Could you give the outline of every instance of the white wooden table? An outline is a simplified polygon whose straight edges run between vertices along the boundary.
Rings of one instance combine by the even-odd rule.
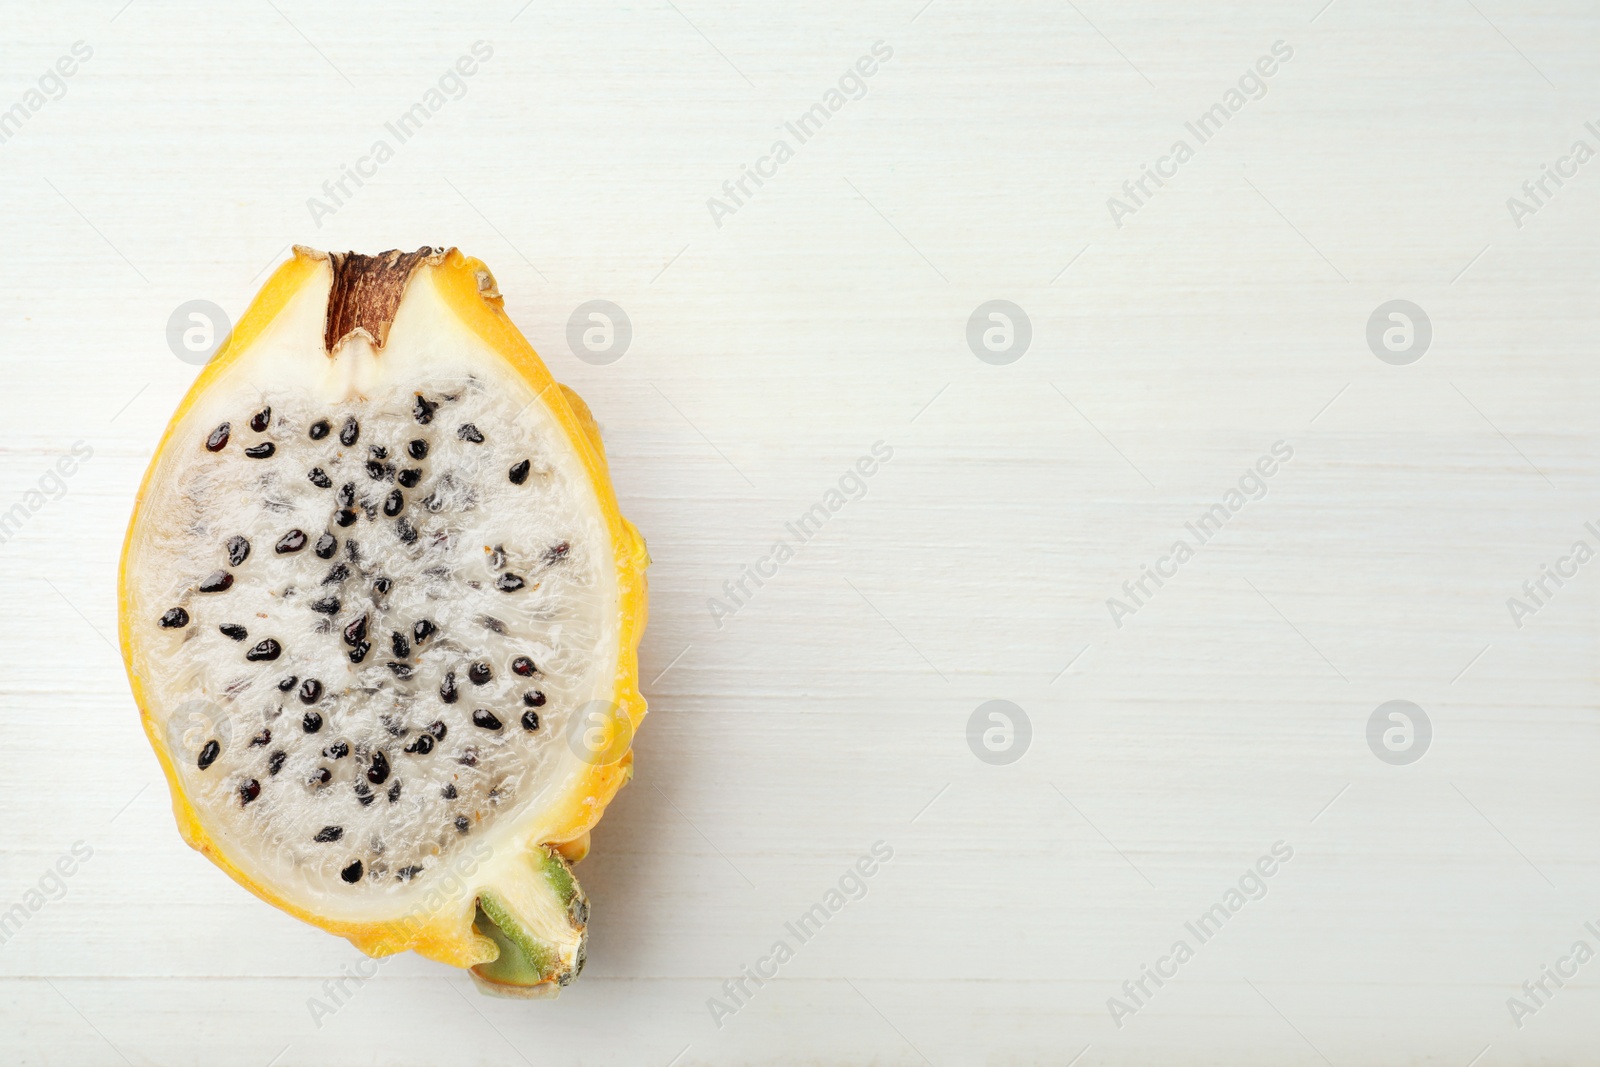
[[[0,547],[6,606],[0,621],[0,912],[22,904],[28,919],[0,945],[0,1061],[10,1064],[964,1064],[1499,1065],[1591,1062],[1600,1007],[1600,962],[1562,964],[1579,939],[1600,950],[1600,736],[1595,651],[1600,563],[1589,562],[1515,620],[1507,602],[1600,526],[1595,432],[1600,163],[1569,158],[1575,140],[1600,150],[1600,11],[1584,0],[1282,3],[589,3],[176,5],[151,0],[39,5],[7,0],[1,54],[1,508],[27,512]],[[237,314],[290,242],[368,251],[454,243],[495,267],[513,317],[604,424],[620,498],[655,555],[637,778],[609,812],[579,873],[595,907],[588,971],[557,1003],[478,999],[461,975],[413,956],[386,962],[321,1018],[312,1005],[365,957],[253,899],[179,841],[114,648],[114,570],[132,494],[168,415],[196,371],[167,348],[167,316],[195,298]],[[709,604],[881,440],[893,456],[737,611],[718,619]],[[626,310],[633,341],[615,363],[579,359],[566,340],[572,310],[600,298]],[[981,360],[967,344],[968,316],[992,299],[1023,309],[1032,339],[1012,363]],[[1367,344],[1368,317],[1394,299],[1422,308],[1432,340],[1385,360]],[[894,854],[804,943],[788,930],[880,840]],[[1391,700],[1413,701],[1432,727],[1398,751],[1368,745],[1369,718]],[[969,719],[993,699],[1022,708],[1030,729],[1004,731],[969,745]],[[1232,511],[1228,494],[1279,441],[1293,455]],[[725,991],[782,938],[795,947],[773,980]],[[440,80],[480,40],[491,53],[468,78]],[[1227,520],[1204,543],[1187,529],[1215,504]],[[58,482],[52,472],[77,441],[93,453]]]

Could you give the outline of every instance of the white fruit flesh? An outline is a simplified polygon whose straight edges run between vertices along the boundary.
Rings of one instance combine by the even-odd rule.
[[[135,670],[143,677],[149,713],[215,846],[250,877],[319,916],[364,920],[404,914],[470,849],[541,841],[541,799],[559,795],[587,766],[566,742],[577,709],[612,697],[617,664],[615,553],[597,499],[559,425],[527,384],[456,320],[423,267],[414,275],[381,351],[357,333],[327,356],[322,338],[331,271],[320,284],[308,285],[187,413],[149,485],[127,561]],[[344,630],[365,615],[368,652],[354,664]],[[200,592],[199,583],[218,570],[233,578],[224,592]],[[353,485],[353,523],[339,526],[341,488]],[[276,659],[251,661],[250,651],[269,638],[282,647]],[[222,422],[231,425],[227,446],[208,452],[206,440]],[[281,553],[274,546],[294,529],[305,534],[304,548]],[[234,566],[226,544],[242,535],[250,555]],[[318,558],[314,547],[325,533],[338,542],[331,558]],[[414,414],[418,395],[437,407],[426,425]],[[181,628],[159,624],[173,607],[189,615]],[[308,678],[323,688],[309,706],[299,695]],[[448,704],[439,692],[451,673],[459,699]],[[270,406],[269,426],[255,432],[250,417]],[[473,684],[474,663],[488,664],[491,680]],[[537,666],[531,678],[513,671],[518,656]],[[345,446],[339,434],[351,418],[359,439]],[[413,489],[395,481],[407,469],[421,472]],[[200,753],[214,740],[219,752],[204,770]],[[268,458],[250,458],[247,447],[273,444]],[[509,471],[525,460],[530,470],[520,485]],[[420,619],[437,628],[421,641],[414,634]],[[248,635],[237,641],[218,629],[242,626]],[[396,491],[403,502],[394,516],[384,506]],[[330,426],[320,441],[309,435],[318,420]],[[426,442],[426,457],[412,458],[412,441]],[[307,732],[306,712],[320,716],[320,729]],[[312,483],[313,467],[327,475],[328,488]],[[432,751],[406,752],[427,735]],[[425,731],[443,723],[440,741]]]

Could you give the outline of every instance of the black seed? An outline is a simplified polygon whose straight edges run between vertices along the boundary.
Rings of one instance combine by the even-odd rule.
[[[241,806],[249,804],[260,795],[260,783],[254,779],[249,779],[240,784],[239,790],[241,801]]]
[[[413,627],[413,640],[419,643],[425,640],[435,632],[436,628],[432,622],[426,619],[416,621]]]
[[[330,424],[325,420],[318,420],[309,427],[309,436],[314,440],[320,440],[326,437],[330,431]]]
[[[528,710],[522,716],[521,722],[525,730],[532,731],[538,731],[540,724],[540,720],[536,711]]]
[[[302,703],[308,705],[315,704],[321,697],[323,693],[323,684],[316,679],[308,678],[302,683],[298,695]]]
[[[374,591],[380,595],[386,595],[392,588],[392,581],[386,577],[380,577],[374,580],[373,585]]]
[[[275,452],[275,445],[270,442],[265,442],[245,448],[243,453],[250,458],[270,458]]]
[[[213,572],[203,579],[198,586],[199,591],[208,593],[225,591],[231,587],[234,579],[231,573],[219,570]]]
[[[476,767],[479,761],[478,750],[474,747],[468,746],[458,758],[457,762],[465,766],[472,767]]]
[[[445,786],[441,791],[441,796],[445,799],[456,799],[458,795],[457,790],[454,784],[450,783]]]
[[[512,592],[522,589],[526,584],[523,578],[513,573],[507,572],[498,576],[495,583],[497,588],[503,592]]]
[[[297,676],[291,675],[277,682],[277,688],[282,692],[286,692],[294,688],[298,680]]]
[[[340,443],[348,447],[355,444],[359,438],[360,430],[357,420],[353,417],[349,417],[341,429],[339,435]]]
[[[475,709],[472,714],[472,723],[479,728],[490,730],[498,730],[502,728],[502,723],[493,713],[485,709]]]
[[[370,642],[362,641],[354,648],[349,652],[349,658],[352,663],[361,663],[370,650]]]
[[[264,728],[253,736],[250,742],[250,747],[263,747],[271,742],[271,730]]]
[[[410,881],[417,875],[423,872],[424,867],[414,865],[401,868],[396,874],[397,879],[403,881]]]
[[[304,716],[302,722],[304,732],[308,734],[314,734],[320,731],[323,724],[323,720],[320,714],[315,711],[307,711]]]
[[[447,672],[440,686],[439,691],[440,698],[444,703],[451,704],[455,703],[459,697],[454,672]]]
[[[383,460],[388,458],[388,450],[385,446],[379,445],[372,445],[369,451],[373,459]]]
[[[313,840],[318,843],[331,843],[339,841],[342,837],[344,832],[343,828],[339,826],[325,826],[315,835]]]
[[[363,866],[361,860],[356,860],[346,867],[341,872],[341,877],[347,884],[354,884],[360,881],[363,875]]]
[[[248,635],[246,628],[237,624],[221,624],[218,628],[222,634],[236,641],[243,641]]]
[[[421,471],[413,468],[400,470],[396,476],[396,480],[401,487],[409,488],[413,488],[420,483]]]
[[[414,417],[419,424],[428,424],[431,420],[434,412],[437,408],[437,403],[429,401],[417,393],[413,411]]]
[[[396,779],[391,785],[387,793],[388,800],[391,804],[397,802],[400,796],[402,783],[400,779]]]
[[[410,647],[409,643],[403,634],[397,631],[391,633],[391,645],[394,655],[404,658],[409,656],[410,652]]]
[[[546,702],[546,698],[542,691],[535,690],[531,690],[523,694],[523,703],[530,707],[542,707]]]
[[[353,506],[355,499],[355,491],[354,484],[347,482],[341,486],[336,495],[336,500],[339,505],[346,508]]]
[[[268,772],[270,776],[274,776],[280,772],[286,760],[286,753],[282,751],[278,751],[271,754],[268,761]]]
[[[299,529],[291,529],[278,540],[275,545],[275,552],[279,554],[285,554],[297,552],[304,548],[308,540],[307,535]]]
[[[336,614],[340,610],[341,604],[337,598],[329,597],[311,602],[310,606],[313,611],[323,614],[330,615]]]
[[[215,739],[207,741],[199,754],[197,764],[199,769],[203,771],[207,769],[213,764],[220,754],[220,745]]]
[[[437,741],[441,741],[447,736],[447,726],[441,721],[437,720],[424,728],[424,732]]]
[[[470,828],[470,820],[464,816],[458,816],[454,822],[455,827],[458,832],[462,834],[467,833]]]
[[[323,559],[330,559],[337,550],[337,539],[330,533],[326,532],[318,538],[313,549],[315,555]]]
[[[429,446],[427,441],[423,439],[414,439],[408,443],[407,452],[413,459],[420,460],[424,459],[428,454],[429,450]]]
[[[479,617],[477,621],[486,628],[498,634],[504,634],[506,631],[505,625],[502,621],[491,616],[484,615]],[[479,587],[473,584],[474,589]]]
[[[568,542],[563,541],[547,550],[545,554],[545,558],[548,563],[555,563],[567,557],[570,547]]]
[[[385,664],[397,678],[409,678],[413,672],[413,667],[409,664],[394,661],[390,661]]]
[[[336,514],[335,519],[336,524],[342,528],[347,528],[355,523],[359,516],[355,510],[346,508],[341,510]]]
[[[331,479],[319,466],[311,469],[308,473],[308,478],[316,487],[324,489],[331,487],[332,484]]]
[[[322,584],[333,584],[345,580],[349,574],[348,569],[343,563],[333,566],[323,580]]]
[[[331,772],[326,768],[318,768],[307,781],[307,784],[318,785],[327,785],[331,780]]]
[[[358,542],[353,538],[348,538],[345,544],[346,556],[352,562],[357,562],[360,557],[360,550]]]
[[[350,749],[347,742],[340,740],[331,745],[323,750],[323,755],[336,760],[344,758],[349,754]]]
[[[375,798],[372,796],[370,787],[364,782],[357,782],[353,790],[362,806],[369,806],[373,803]]]
[[[522,460],[512,466],[509,470],[509,479],[513,484],[520,485],[526,481],[530,470],[531,465],[528,460]]]
[[[281,654],[282,648],[277,640],[269,638],[263,640],[251,648],[246,654],[246,660],[252,662],[276,660]]]
[[[266,430],[270,424],[271,412],[270,405],[253,415],[249,421],[249,425],[252,430],[258,432],[262,432]]]
[[[537,669],[533,661],[528,656],[518,656],[512,662],[512,669],[515,674],[524,677],[530,677],[535,673]]]
[[[369,460],[365,465],[365,469],[368,476],[374,480],[383,480],[385,476],[386,472],[384,465],[376,460]]]
[[[415,541],[417,537],[417,532],[407,517],[402,516],[396,520],[397,535],[403,543],[411,543]]]
[[[386,755],[381,750],[372,752],[370,764],[366,777],[374,784],[381,784],[389,777],[390,769]]]
[[[502,545],[496,545],[490,552],[489,563],[492,570],[498,571],[503,569],[506,563],[506,554]]]
[[[468,678],[474,685],[483,685],[492,679],[493,674],[492,669],[488,663],[479,661],[472,664],[468,670]]]
[[[482,443],[484,439],[483,435],[473,423],[464,423],[458,429],[457,434],[459,439],[473,443]]]
[[[249,541],[241,535],[233,535],[226,543],[226,550],[231,565],[236,567],[242,564],[249,556],[251,547]]]
[[[188,612],[183,607],[174,607],[163,614],[160,620],[160,627],[165,628],[181,628],[186,626],[190,620]]]
[[[207,451],[218,452],[226,446],[230,438],[231,424],[225,421],[214,429],[208,437],[205,444]]]
[[[421,734],[405,747],[404,751],[410,754],[425,755],[432,751],[434,744],[434,739],[426,734]]]
[[[343,636],[345,643],[353,647],[359,645],[367,635],[368,616],[364,614],[347,624],[343,632]]]
[[[383,513],[388,517],[393,517],[399,514],[404,505],[404,499],[400,490],[396,489],[390,492],[385,499],[383,506]]]

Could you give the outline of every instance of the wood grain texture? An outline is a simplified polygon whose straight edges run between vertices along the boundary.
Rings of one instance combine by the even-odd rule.
[[[1455,1065],[1566,1064],[1592,1061],[1600,963],[1590,962],[1518,1026],[1506,1003],[1600,924],[1600,734],[1595,649],[1600,563],[1588,563],[1518,628],[1506,605],[1600,521],[1595,409],[1600,162],[1587,162],[1516,226],[1506,203],[1600,124],[1600,11],[1584,2],[1230,3],[600,3],[175,5],[6,3],[0,117],[82,40],[93,52],[0,146],[8,254],[0,260],[0,349],[6,392],[0,513],[39,488],[49,499],[0,545],[1,911],[20,901],[77,841],[94,853],[0,950],[0,1062],[20,1064],[704,1064]],[[642,667],[652,711],[638,740],[638,777],[611,809],[578,873],[595,906],[588,971],[554,1004],[483,1001],[460,975],[414,957],[388,961],[328,1019],[308,1007],[363,957],[256,901],[179,842],[114,649],[114,570],[131,497],[167,417],[195,372],[167,348],[167,317],[186,300],[209,299],[234,316],[292,243],[359,251],[455,244],[493,266],[511,315],[602,424],[623,509],[650,541],[653,602]],[[1253,499],[1119,627],[1106,606],[1280,440],[1294,451]],[[879,840],[894,857],[730,1019],[707,1008]],[[708,605],[881,440],[894,456],[730,618]],[[720,225],[707,206],[881,39],[894,55]],[[1367,317],[1393,298],[1424,307],[1434,336],[1421,361],[1393,367],[1367,349]],[[1368,717],[1394,698],[1424,707],[1434,732],[1424,759],[1392,767],[1367,748]],[[994,298],[1025,309],[1033,342],[1019,361],[994,367],[967,349],[967,317]],[[617,302],[634,326],[624,358],[595,366],[568,348],[568,316],[592,298]],[[1022,760],[990,766],[968,748],[968,718],[994,698],[1025,709],[1033,736]],[[1186,929],[1281,840],[1294,856],[1204,945]],[[1203,145],[1186,129],[1280,40],[1294,55]],[[1106,202],[1183,137],[1195,152],[1118,227]],[[1107,1005],[1182,938],[1195,954],[1129,1018]],[[307,207],[382,138],[394,152],[331,210]],[[441,103],[402,144],[388,128],[433,91]],[[480,40],[493,50],[470,77],[440,80]],[[80,440],[93,455],[58,485],[48,472]]]

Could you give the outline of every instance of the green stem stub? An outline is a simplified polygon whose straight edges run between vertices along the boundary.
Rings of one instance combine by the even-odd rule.
[[[498,959],[471,968],[481,990],[496,995],[526,998],[553,997],[580,974],[585,960],[588,902],[566,862],[552,849],[542,847],[528,856],[529,863],[512,878],[480,891],[475,926],[478,932],[494,941],[500,950]]]

